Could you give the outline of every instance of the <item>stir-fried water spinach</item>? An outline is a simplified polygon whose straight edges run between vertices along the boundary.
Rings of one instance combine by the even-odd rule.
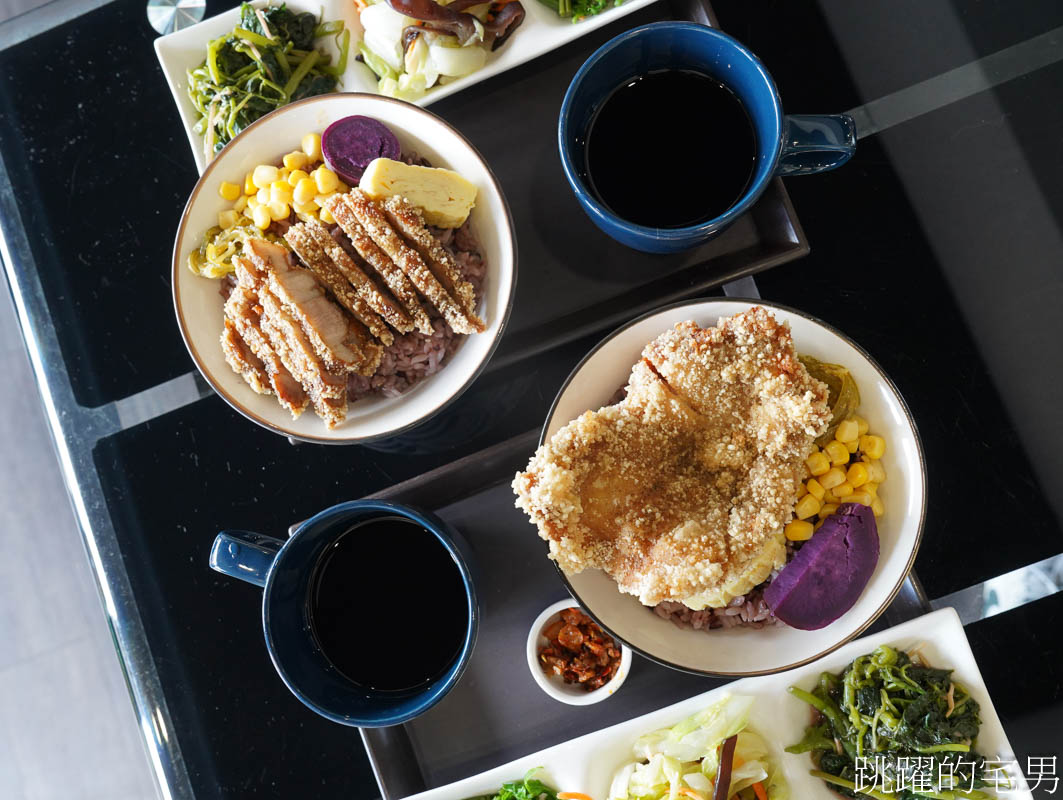
[[[532,776],[540,770],[536,768],[529,771],[523,779],[504,783],[496,794],[474,797],[467,800],[558,800],[556,791],[541,781]]]
[[[194,130],[204,137],[204,151],[208,160],[243,129],[265,114],[293,101],[334,91],[346,65],[351,34],[340,21],[321,23],[312,13],[293,13],[283,5],[257,9],[246,3],[241,6],[240,24],[228,34],[208,43],[206,59],[198,68],[188,71],[188,93],[200,116]],[[340,54],[338,64],[333,65],[329,54],[314,47],[317,40],[333,34]]]
[[[986,759],[973,749],[980,725],[979,706],[964,687],[951,679],[951,671],[916,664],[906,653],[884,646],[854,660],[841,675],[824,672],[811,693],[792,686],[790,692],[816,709],[818,720],[808,728],[802,740],[786,749],[791,753],[811,753],[816,769],[811,773],[827,782],[840,795],[853,798],[873,797],[883,800],[987,800],[994,796],[979,790],[989,784],[986,779]]]

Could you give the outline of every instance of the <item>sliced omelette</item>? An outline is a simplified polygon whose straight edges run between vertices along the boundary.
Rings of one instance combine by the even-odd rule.
[[[649,344],[632,370],[623,401],[585,414],[564,427],[540,448],[513,484],[518,502],[550,546],[550,555],[567,574],[598,567],[615,579],[620,590],[651,606],[664,601],[679,601],[694,609],[721,607],[761,583],[787,560],[783,527],[791,517],[806,459],[816,438],[829,424],[828,390],[797,359],[789,329],[760,307],[720,320],[716,327],[703,329],[692,322],[681,323]]]

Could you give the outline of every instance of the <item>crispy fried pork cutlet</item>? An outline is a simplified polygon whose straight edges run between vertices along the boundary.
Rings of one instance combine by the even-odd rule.
[[[452,298],[415,250],[407,244],[391,225],[381,208],[359,189],[354,187],[344,198],[359,223],[375,243],[402,271],[426,300],[439,311],[452,330],[458,333],[469,334],[481,332],[484,328],[483,322],[474,316],[470,319],[456,300]]]
[[[288,410],[297,419],[309,404],[309,400],[302,386],[285,367],[260,326],[260,309],[256,294],[241,284],[232,290],[224,308],[226,326],[233,325],[243,342],[260,361],[269,377],[270,387],[282,406]]]
[[[374,281],[366,271],[368,265],[363,266],[356,262],[329,232],[324,225],[314,218],[309,218],[302,226],[325,252],[336,267],[351,284],[370,307],[388,324],[400,333],[408,332],[414,330],[414,324],[400,303],[392,297],[388,290]]]
[[[289,228],[283,236],[303,263],[326,285],[338,302],[350,311],[354,317],[367,327],[371,334],[386,345],[390,345],[394,340],[392,334],[378,314],[371,308],[312,235],[306,224],[300,223]]]
[[[261,239],[249,239],[245,249],[262,276],[257,287],[261,298],[267,290],[281,303],[286,312],[299,321],[306,337],[330,370],[371,375],[380,361],[382,349],[359,334],[339,307],[327,297],[321,285],[310,271],[292,266],[288,260],[288,251],[280,245]]]
[[[376,243],[359,221],[347,195],[334,195],[324,201],[324,206],[330,213],[350,240],[358,254],[373,271],[380,276],[396,298],[400,301],[420,332],[431,335],[434,330],[430,319],[422,306],[416,290],[410,280],[404,273]]]
[[[235,324],[231,319],[225,318],[221,340],[222,350],[227,363],[231,366],[234,371],[241,375],[256,394],[272,395],[273,391],[263,363],[250,349],[240,336]]]
[[[810,376],[797,359],[789,329],[759,306],[703,329],[692,322],[681,323],[649,344],[631,373],[624,401],[587,413],[565,426],[541,447],[513,484],[518,501],[550,545],[550,555],[568,574],[598,567],[615,579],[619,588],[649,606],[676,600],[694,609],[722,606],[753,588],[786,562],[783,526],[790,519],[806,456],[830,420],[826,386]]]
[[[383,209],[388,220],[397,231],[408,240],[449,294],[455,299],[471,323],[481,332],[484,328],[483,322],[475,314],[475,294],[473,285],[463,279],[460,269],[451,254],[427,228],[421,211],[404,198],[395,195],[383,202]]]

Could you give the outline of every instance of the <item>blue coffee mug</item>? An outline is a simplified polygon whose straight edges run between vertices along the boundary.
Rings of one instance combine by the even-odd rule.
[[[564,97],[559,120],[558,141],[563,170],[582,207],[600,229],[626,246],[649,253],[674,253],[700,245],[722,231],[756,202],[774,176],[809,174],[835,168],[846,162],[856,150],[855,125],[848,115],[784,115],[775,83],[759,59],[737,40],[713,28],[690,22],[666,21],[640,26],[617,36],[595,51],[577,72]],[[754,174],[746,191],[735,204],[719,216],[691,227],[661,228],[636,225],[612,213],[597,197],[584,179],[586,135],[599,107],[617,87],[638,76],[669,69],[691,70],[708,75],[731,89],[743,104],[753,124],[757,145]],[[688,158],[699,158],[694,145]]]
[[[216,536],[209,559],[211,569],[263,587],[262,623],[268,652],[283,682],[300,701],[325,718],[348,726],[381,727],[403,723],[421,714],[440,701],[462,676],[474,648],[480,614],[471,569],[472,559],[467,542],[438,516],[394,503],[368,500],[342,503],[321,512],[299,525],[286,542],[246,531],[223,531]],[[411,520],[433,534],[450,555],[461,575],[468,606],[468,619],[460,652],[443,673],[426,685],[399,691],[379,691],[359,686],[340,674],[321,650],[311,630],[307,606],[308,593],[314,570],[325,550],[355,525],[377,518],[396,516]]]

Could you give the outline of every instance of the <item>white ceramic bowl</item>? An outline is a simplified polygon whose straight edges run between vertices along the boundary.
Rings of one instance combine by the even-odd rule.
[[[718,319],[761,305],[790,325],[798,352],[847,367],[854,376],[861,393],[860,415],[869,421],[872,431],[885,437],[888,447],[882,462],[888,476],[879,492],[886,506],[886,514],[877,521],[882,552],[875,572],[855,605],[839,619],[818,631],[803,631],[779,624],[761,629],[739,628],[700,631],[681,629],[640,604],[633,596],[620,593],[614,581],[598,569],[562,577],[581,604],[605,629],[643,655],[665,665],[696,673],[730,676],[756,675],[792,669],[827,654],[865,630],[885,609],[896,595],[913,564],[922,533],[926,496],[924,457],[916,426],[896,387],[862,349],[836,330],[797,311],[769,303],[727,299],[684,302],[643,316],[610,335],[585,357],[563,385],[547,418],[541,442],[586,410],[602,407],[626,381],[645,344],[677,323],[690,319],[704,327],[715,325]]]
[[[364,442],[394,435],[434,415],[459,396],[482,370],[495,348],[508,318],[516,279],[516,246],[509,209],[495,176],[478,152],[461,134],[432,113],[402,101],[366,94],[331,94],[299,101],[269,114],[245,129],[209,164],[191,194],[179,223],[173,255],[172,276],[176,318],[186,345],[198,369],[222,398],[247,418],[279,434],[306,441],[326,443]],[[217,214],[231,205],[218,196],[217,186],[224,180],[242,185],[246,173],[259,163],[279,163],[281,156],[297,148],[305,133],[323,131],[331,122],[353,114],[377,118],[395,133],[404,151],[412,149],[436,166],[454,169],[477,186],[478,195],[471,219],[485,258],[487,270],[479,313],[488,325],[484,333],[469,335],[442,369],[397,398],[372,397],[351,404],[345,423],[330,431],[310,408],[296,421],[270,396],[256,395],[225,361],[219,342],[223,304],[217,281],[194,275],[186,266],[187,255],[199,245],[204,232],[216,223]]]
[[[562,703],[579,706],[594,704],[611,697],[625,681],[630,670],[632,658],[632,650],[621,643],[621,661],[616,673],[609,682],[597,689],[588,692],[576,685],[566,683],[557,675],[549,675],[543,670],[538,661],[538,651],[549,642],[542,632],[557,619],[562,611],[569,608],[579,608],[579,604],[570,598],[557,602],[545,609],[536,619],[530,629],[527,644],[527,660],[529,669],[534,680],[545,693]]]

